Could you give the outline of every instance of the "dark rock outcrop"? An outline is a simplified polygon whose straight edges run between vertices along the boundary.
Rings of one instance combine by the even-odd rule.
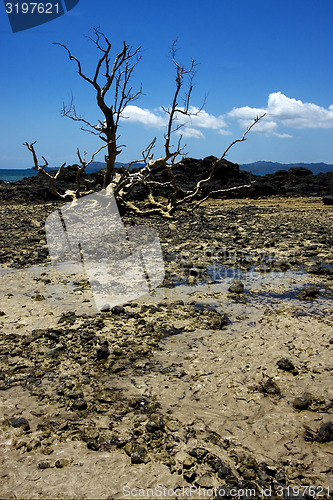
[[[222,195],[231,198],[256,197],[276,195],[283,196],[322,196],[324,204],[331,204],[333,199],[333,172],[322,173],[315,175],[309,170],[303,167],[292,167],[288,171],[282,170],[264,176],[252,175],[248,172],[240,170],[239,165],[222,159],[216,164],[213,178],[208,182],[202,185],[199,196],[205,196],[210,192],[237,186],[248,185],[252,179],[251,187],[240,188]],[[42,202],[54,200],[49,181],[41,172],[38,176],[28,177],[13,183],[6,183],[0,182],[0,197],[3,201]],[[184,158],[173,167],[173,174],[179,187],[183,190],[190,190],[194,188],[199,180],[208,178],[216,158],[212,155],[202,159]],[[76,190],[77,165],[73,165],[63,169],[57,181],[57,188],[60,193],[64,193],[68,190]],[[104,171],[81,175],[81,191],[102,190]],[[154,170],[150,178],[155,181],[166,183],[169,179],[168,173],[163,165],[158,165]],[[143,186],[138,185],[131,191],[130,198],[137,200],[145,200],[147,192]],[[156,195],[168,197],[173,193],[170,187],[155,187],[154,191]],[[215,197],[220,197],[221,193],[217,193]],[[50,172],[53,176],[56,172]]]

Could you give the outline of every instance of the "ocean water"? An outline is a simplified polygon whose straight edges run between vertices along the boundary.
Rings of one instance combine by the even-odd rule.
[[[25,177],[29,177],[37,175],[37,171],[34,169],[0,169],[0,180],[7,182],[15,182],[24,178]]]

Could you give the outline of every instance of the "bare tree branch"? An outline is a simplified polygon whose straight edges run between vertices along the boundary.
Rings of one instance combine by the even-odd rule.
[[[58,169],[55,175],[53,176],[44,169],[49,164],[43,155],[42,157],[45,163],[41,167],[38,163],[37,155],[34,148],[34,144],[38,141],[34,141],[34,142],[29,144],[28,142],[24,143],[24,144],[32,154],[34,162],[34,167],[37,171],[41,172],[49,179],[51,186],[52,194],[57,197],[64,199],[67,197],[62,195],[57,191],[56,182],[62,170],[66,166],[66,162],[61,165]]]
[[[104,180],[104,188],[111,182],[114,175],[114,168],[116,157],[120,154],[121,149],[117,144],[117,132],[119,121],[126,106],[131,102],[135,100],[141,95],[142,91],[141,86],[139,91],[135,92],[130,85],[130,81],[133,75],[133,71],[140,60],[140,54],[141,46],[135,49],[123,42],[122,50],[116,54],[112,66],[110,62],[111,44],[106,36],[97,28],[93,28],[93,37],[87,37],[97,48],[103,55],[98,59],[93,77],[89,77],[83,72],[80,60],[72,54],[66,45],[56,42],[55,44],[65,48],[70,60],[76,62],[78,75],[93,86],[96,92],[96,96],[97,104],[105,118],[103,122],[99,121],[102,126],[94,125],[90,122],[77,114],[72,102],[69,108],[63,108],[63,115],[69,117],[75,121],[80,121],[86,124],[89,128],[84,130],[99,136],[107,145],[108,152],[106,156],[106,172]],[[111,97],[111,104],[106,104],[106,97],[108,92],[113,89],[113,97]],[[99,81],[102,77],[106,80],[103,84]]]

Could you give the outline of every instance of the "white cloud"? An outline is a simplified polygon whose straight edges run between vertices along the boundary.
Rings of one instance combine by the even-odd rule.
[[[252,108],[248,106],[243,107],[239,108],[235,108],[226,114],[229,117],[241,119],[251,119],[251,123],[256,117],[261,115],[265,113],[266,111],[265,109],[259,108]]]
[[[201,138],[205,138],[204,134],[199,130],[194,128],[189,127],[186,127],[179,129],[178,133],[182,135],[183,137],[200,139]]]
[[[183,125],[179,132],[185,137],[199,139],[204,137],[202,130],[211,130],[221,135],[231,135],[226,126],[228,121],[236,119],[244,131],[247,129],[256,117],[268,113],[251,131],[268,136],[273,136],[281,138],[291,138],[290,134],[279,130],[283,126],[291,128],[324,128],[333,127],[333,105],[325,108],[312,103],[303,102],[294,98],[289,98],[281,92],[276,92],[269,95],[266,108],[245,106],[233,109],[224,115],[215,116],[195,107],[190,107],[191,116],[186,116],[178,112],[175,117],[175,125]],[[135,123],[140,123],[153,128],[164,128],[168,122],[168,115],[160,108],[154,110],[144,109],[130,104],[124,110],[122,119]]]
[[[175,118],[175,125],[182,124],[186,127],[180,130],[180,132],[184,137],[199,138],[204,138],[203,133],[198,129],[206,129],[217,130],[219,133],[224,134],[228,133],[223,130],[226,125],[225,121],[221,115],[217,117],[195,107],[190,107],[189,111],[190,117],[181,113],[176,113]],[[162,108],[152,111],[132,105],[128,105],[125,109],[122,115],[122,120],[134,123],[140,123],[153,128],[161,128],[166,126],[168,122],[168,115],[163,112]]]
[[[221,129],[217,131],[217,134],[222,135],[232,135],[232,132],[227,130]]]
[[[262,134],[268,136],[275,136],[281,138],[289,138],[293,137],[289,134],[283,133],[278,132],[278,124],[271,120],[263,119],[257,123],[251,131]],[[238,120],[241,126],[245,131],[253,122],[253,118],[248,120]]]
[[[137,106],[132,105],[128,105],[124,110],[122,114],[122,119],[130,122],[141,123],[148,126],[156,128],[160,128],[166,125],[167,121],[167,117],[146,109],[143,109]]]
[[[275,136],[281,138],[288,138],[292,137],[290,134],[277,131],[280,125],[292,128],[324,128],[333,127],[333,104],[327,109],[312,103],[303,103],[302,101],[287,97],[281,92],[278,92],[269,94],[267,108],[253,108],[248,106],[232,109],[226,116],[230,118],[235,118],[245,130],[257,116],[266,112],[268,114],[253,128],[253,132],[261,133],[270,136]]]
[[[226,126],[226,124],[222,116],[222,115],[217,117],[195,107],[190,107],[188,112],[192,115],[186,118],[186,122],[190,122],[193,127],[200,128],[218,130]]]
[[[269,94],[267,111],[275,120],[279,120],[285,125],[294,128],[326,128],[333,127],[333,104],[327,109],[312,103],[303,102],[293,98],[289,98],[280,92]]]

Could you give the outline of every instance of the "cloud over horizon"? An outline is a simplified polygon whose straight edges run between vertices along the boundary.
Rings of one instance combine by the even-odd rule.
[[[186,116],[180,113],[176,114],[175,125],[183,123],[183,127],[177,131],[185,137],[200,139],[205,137],[203,130],[210,131],[222,135],[231,135],[229,127],[235,119],[245,131],[256,117],[266,113],[266,115],[252,130],[263,135],[281,138],[291,138],[290,133],[279,131],[280,127],[299,129],[318,128],[333,128],[333,104],[326,109],[322,106],[287,97],[281,91],[269,94],[266,108],[245,106],[233,109],[223,115],[215,116],[193,106],[189,109],[191,116]],[[123,112],[122,120],[142,124],[150,128],[164,128],[168,122],[168,116],[161,107],[154,110],[144,109],[134,105],[128,105]]]
[[[252,108],[248,106],[239,108],[235,108],[226,115],[232,118],[236,118],[242,127],[248,127],[257,116],[266,112],[267,116],[254,127],[253,131],[267,135],[274,135],[281,138],[288,138],[293,137],[287,133],[281,133],[277,131],[279,125],[291,128],[301,129],[310,128],[329,128],[333,127],[333,105],[330,105],[327,109],[312,103],[303,102],[300,100],[288,97],[281,92],[270,93],[268,99],[267,108]]]

